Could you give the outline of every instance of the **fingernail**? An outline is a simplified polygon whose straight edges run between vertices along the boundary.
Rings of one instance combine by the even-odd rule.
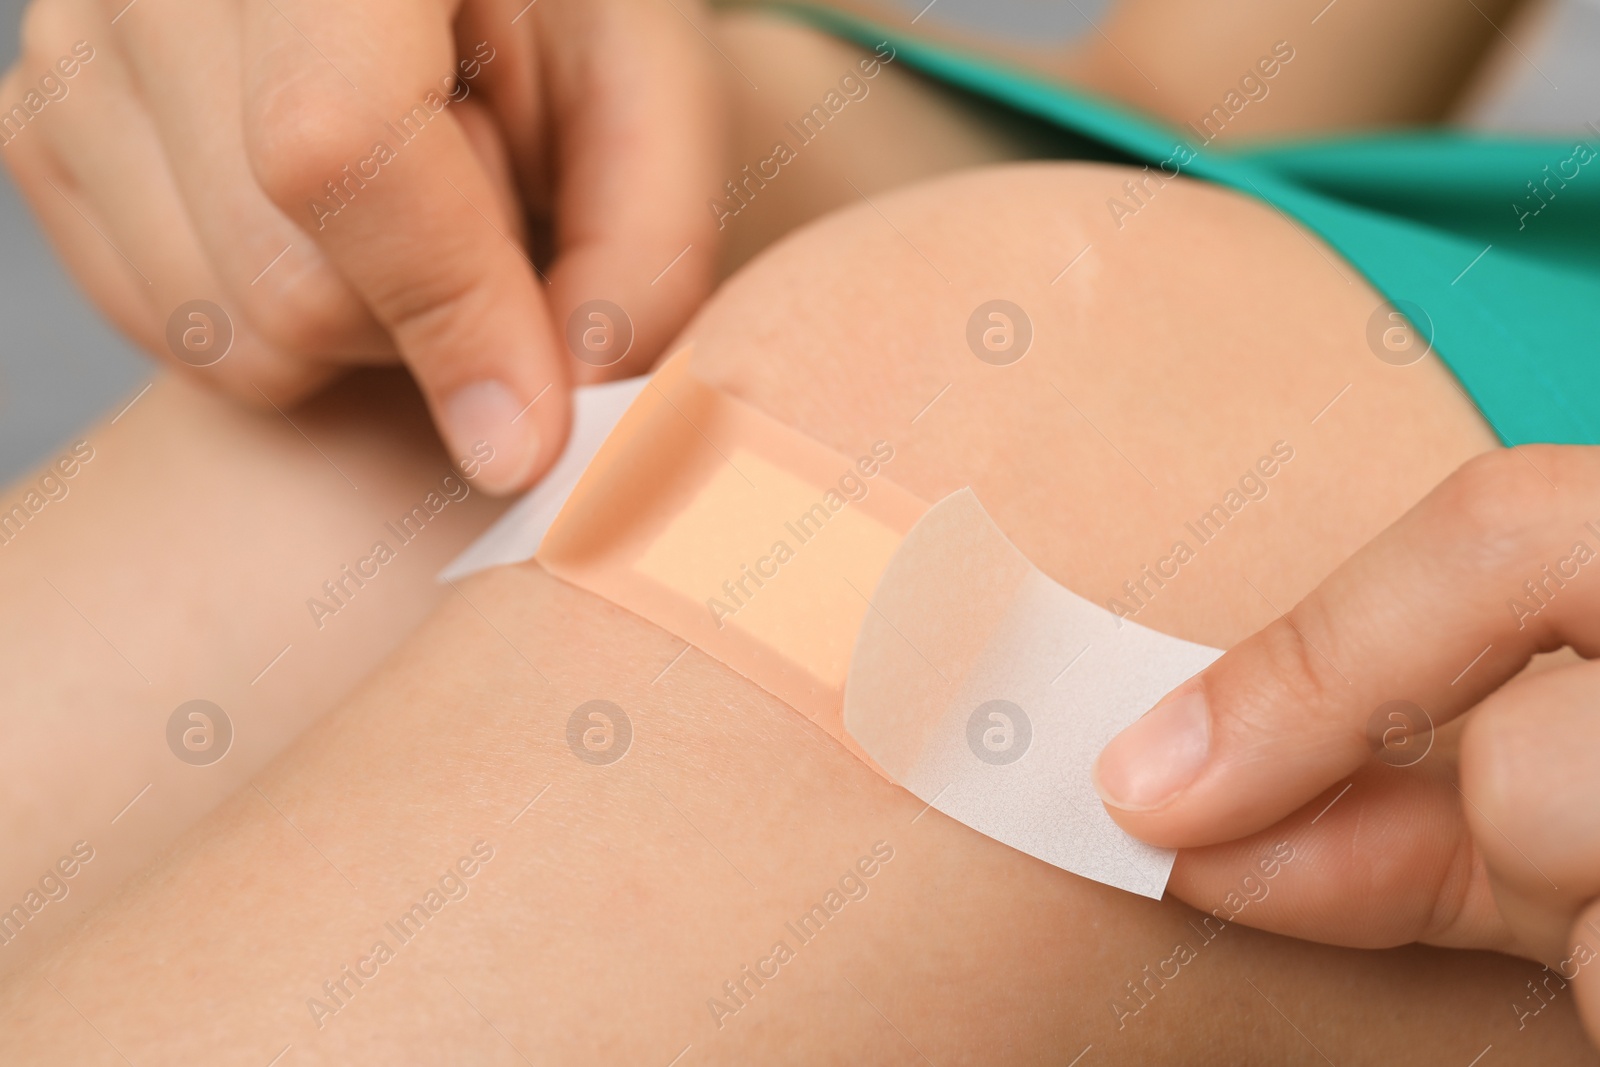
[[[447,398],[443,405],[442,414],[447,442],[457,460],[475,460],[479,471],[474,483],[492,494],[517,488],[538,459],[540,444],[537,426],[526,410],[528,401],[520,401],[505,384],[496,380],[486,380],[464,386]]]
[[[1101,753],[1094,768],[1094,785],[1104,802],[1125,811],[1142,811],[1159,807],[1177,795],[1196,778],[1207,760],[1209,749],[1209,716],[1202,686],[1191,682],[1166,697],[1155,707],[1113,739]]]

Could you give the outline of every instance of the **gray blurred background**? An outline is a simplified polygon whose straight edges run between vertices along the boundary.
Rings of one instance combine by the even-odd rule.
[[[76,290],[31,219],[9,178],[0,170],[0,482],[7,482],[53,452],[73,431],[134,394],[152,375],[144,357],[116,334]],[[1582,130],[1586,122],[1600,123],[1600,0],[1550,0],[1547,13],[1509,29],[1522,56],[1508,62],[1464,121],[1479,128],[1549,132]],[[937,0],[923,18],[1039,43],[1062,42],[1088,30],[1111,0]],[[0,0],[0,69],[16,57],[22,0]],[[923,11],[927,0],[896,0],[911,15]]]

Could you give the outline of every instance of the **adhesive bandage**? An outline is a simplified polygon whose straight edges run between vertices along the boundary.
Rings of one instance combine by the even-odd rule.
[[[693,376],[687,349],[670,358],[619,413],[621,393],[578,401],[575,436],[557,471],[445,572],[452,577],[533,554],[552,574],[618,604],[689,642],[802,712],[880,773],[967,826],[1057,866],[1155,899],[1160,898],[1174,854],[1133,840],[1111,821],[1091,788],[1089,767],[1105,743],[1172,688],[1221,654],[1124,621],[1048,579],[1008,541],[967,489],[931,507],[885,475],[894,448],[879,440],[845,456]],[[594,444],[608,418],[614,425],[602,445]]]
[[[548,571],[633,611],[715,657],[807,715],[847,745],[840,717],[851,649],[879,575],[926,505],[882,475],[881,467],[894,453],[882,442],[848,458],[691,375],[686,350],[665,363],[620,421],[546,534],[536,557]]]
[[[534,557],[544,535],[596,453],[634,399],[650,380],[646,377],[635,377],[574,390],[572,427],[563,452],[541,480],[439,574],[440,581],[453,581],[494,566],[518,563]]]

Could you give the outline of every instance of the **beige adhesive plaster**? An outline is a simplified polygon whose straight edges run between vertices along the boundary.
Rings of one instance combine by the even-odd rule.
[[[1092,761],[1112,736],[1220,653],[1124,621],[1051,581],[1008,541],[967,489],[931,507],[889,480],[883,469],[893,449],[879,441],[854,457],[842,455],[693,376],[686,349],[664,364],[621,417],[545,534],[536,557],[548,571],[646,618],[716,658],[816,721],[873,768],[956,820],[1056,866],[1147,896],[1162,895],[1173,854],[1135,841],[1111,822],[1089,784]]]
[[[686,349],[665,363],[620,421],[544,537],[537,558],[551,572],[641,615],[717,658],[798,709],[850,747],[839,720],[851,649],[879,575],[926,504],[887,479],[882,466],[892,460],[892,447],[878,441],[855,456],[844,456],[693,376]]]

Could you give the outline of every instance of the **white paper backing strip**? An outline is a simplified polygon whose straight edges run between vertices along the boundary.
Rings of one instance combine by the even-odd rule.
[[[579,387],[573,393],[573,422],[571,434],[561,456],[541,481],[515,504],[500,519],[440,572],[438,581],[455,581],[491,567],[527,561],[535,555],[544,535],[604,441],[628,407],[649,381],[648,375],[598,385]]]
[[[1220,651],[1167,636],[1117,617],[1066,589],[1035,568],[995,525],[970,490],[961,490],[934,506],[909,533],[881,579],[856,645],[845,695],[845,728],[894,780],[937,810],[997,840],[1066,870],[1152,898],[1161,898],[1176,854],[1138,842],[1110,820],[1091,784],[1091,764],[1107,742],[1173,688],[1211,663]]]

